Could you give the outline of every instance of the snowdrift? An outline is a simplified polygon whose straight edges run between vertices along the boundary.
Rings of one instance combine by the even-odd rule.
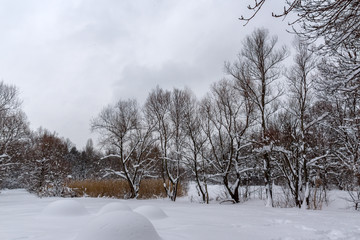
[[[152,240],[161,240],[160,236],[159,236],[151,222],[143,216],[137,213],[129,211],[114,211],[116,212],[106,213],[96,217],[84,228],[83,228],[75,239],[76,240],[145,240],[143,239]]]
[[[109,203],[104,206],[99,210],[98,215],[102,215],[103,214],[112,212],[117,211],[132,211],[130,207],[127,205],[123,203],[119,202],[111,202],[113,203]]]
[[[146,217],[151,220],[154,220],[166,218],[167,216],[163,210],[161,208],[153,206],[148,205],[150,206],[144,205],[146,206],[141,206],[134,209],[134,212],[136,212]]]
[[[89,213],[88,212],[83,205],[76,201],[71,199],[65,199],[61,200],[58,200],[53,202],[49,204],[43,209],[42,214],[44,216],[67,216],[71,217],[76,216],[86,215]]]

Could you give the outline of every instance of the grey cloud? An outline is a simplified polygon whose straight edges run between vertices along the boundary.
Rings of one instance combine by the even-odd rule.
[[[185,63],[170,62],[166,63],[159,68],[151,68],[139,65],[133,65],[126,67],[123,71],[121,79],[115,83],[114,100],[130,98],[136,98],[143,103],[151,89],[155,88],[158,85],[163,88],[168,89],[189,87],[201,97],[207,90],[211,83],[217,79],[218,75],[216,72],[221,72],[213,69],[208,69],[207,74],[204,73],[198,65],[189,65]],[[212,71],[214,75],[207,75]]]
[[[144,102],[149,91],[157,85],[166,89],[189,87],[200,97],[209,89],[210,84],[223,77],[223,61],[234,59],[241,46],[241,40],[256,27],[263,26],[273,29],[269,32],[281,35],[280,40],[288,43],[291,36],[285,32],[286,23],[270,17],[271,12],[265,12],[244,28],[238,18],[245,9],[244,1],[232,0],[228,1],[212,0],[208,1],[178,0],[76,0],[72,1],[54,0],[3,0],[0,10],[0,28],[2,35],[0,42],[0,78],[19,87],[24,101],[24,107],[33,128],[43,126],[73,140],[81,148],[91,136],[89,130],[89,120],[100,112],[102,107],[121,98],[136,98]]]

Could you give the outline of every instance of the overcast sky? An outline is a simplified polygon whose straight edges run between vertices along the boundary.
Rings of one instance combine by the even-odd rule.
[[[238,19],[242,14],[251,14],[246,8],[246,1],[242,0],[74,0],[0,0],[0,77],[6,84],[14,84],[19,88],[24,110],[33,130],[41,126],[57,133],[62,137],[69,138],[80,150],[89,138],[96,140],[96,135],[90,133],[90,120],[98,115],[103,107],[120,99],[137,98],[141,104],[145,100],[149,91],[158,85],[167,89],[189,87],[201,98],[208,90],[210,85],[224,76],[223,69],[224,61],[234,59],[241,48],[241,40],[257,27],[267,27],[271,33],[279,36],[279,44],[290,43],[293,36],[287,33],[287,20],[275,19],[271,18],[271,11],[281,11],[283,1],[269,1],[257,17],[245,27]]]

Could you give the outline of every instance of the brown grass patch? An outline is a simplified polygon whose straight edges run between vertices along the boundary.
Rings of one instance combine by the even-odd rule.
[[[92,197],[109,197],[125,199],[130,197],[130,189],[126,180],[82,180],[80,181],[72,181],[66,184],[66,185],[74,191],[76,196],[84,196],[84,195]],[[162,179],[145,179],[141,181],[138,199],[162,198],[166,198],[166,193],[164,189]],[[184,196],[187,194],[187,190],[183,184],[179,184],[178,191],[178,197]]]
[[[72,181],[67,183],[67,187],[71,188],[76,194],[76,196],[82,196],[86,195],[92,197],[107,197],[122,198],[126,198],[128,193],[131,191],[126,181],[122,180],[82,180],[80,181]]]

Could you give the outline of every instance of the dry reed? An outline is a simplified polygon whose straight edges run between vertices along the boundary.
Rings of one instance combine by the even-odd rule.
[[[124,199],[129,198],[130,194],[130,188],[126,180],[80,180],[78,181],[72,181],[65,184],[74,191],[76,196],[84,196],[84,195],[92,197],[104,197],[119,198]],[[145,179],[141,181],[139,192],[138,195],[138,199],[162,198],[166,198],[166,193],[164,189],[162,179]],[[183,184],[179,184],[178,189],[178,197],[185,196],[187,192],[186,188]]]

